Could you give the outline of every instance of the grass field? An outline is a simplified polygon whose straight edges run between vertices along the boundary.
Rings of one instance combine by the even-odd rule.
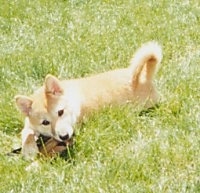
[[[196,0],[141,1],[137,0],[59,0],[55,1],[43,0],[19,0],[11,1],[1,0],[0,9],[0,130],[0,192],[5,193],[65,192],[114,193],[130,193],[137,192],[150,193],[165,192],[170,193],[178,192],[182,193],[187,192],[195,193],[200,192],[200,40],[200,3]],[[23,118],[16,108],[13,99],[16,94],[30,94],[42,84],[46,74],[51,73],[61,78],[79,77],[129,65],[129,61],[136,49],[143,43],[151,40],[157,40],[163,47],[163,58],[162,65],[155,81],[161,95],[161,100],[158,108],[146,114],[139,113],[130,105],[118,107],[108,107],[94,114],[76,127],[76,144],[68,161],[59,158],[55,159],[39,159],[40,167],[28,172],[24,169],[31,164],[19,156],[7,156],[6,154],[13,148],[20,146],[20,132],[23,125]]]

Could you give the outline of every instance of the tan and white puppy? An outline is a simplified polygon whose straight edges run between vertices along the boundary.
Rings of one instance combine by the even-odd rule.
[[[73,127],[75,123],[88,113],[98,109],[107,105],[122,104],[130,102],[147,107],[153,106],[158,100],[158,95],[153,83],[153,77],[157,70],[162,58],[162,48],[155,42],[148,42],[138,49],[131,61],[130,67],[126,68],[114,70],[84,78],[59,81],[56,77],[49,75],[46,76],[44,86],[37,91],[30,97],[22,96],[20,95],[16,96],[16,103],[19,108],[26,116],[25,122],[25,126],[22,132],[22,151],[25,157],[34,156],[38,151],[35,142],[34,137],[40,134],[51,136],[60,141],[66,140],[71,138],[74,131]]]

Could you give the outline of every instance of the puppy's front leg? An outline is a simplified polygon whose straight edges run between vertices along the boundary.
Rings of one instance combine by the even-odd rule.
[[[22,131],[22,155],[27,159],[32,159],[30,160],[34,159],[39,152],[35,139],[35,134],[33,130],[29,128],[25,127]]]

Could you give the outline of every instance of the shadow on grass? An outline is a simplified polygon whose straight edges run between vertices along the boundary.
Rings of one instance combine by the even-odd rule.
[[[154,113],[158,108],[159,110],[160,104],[158,104],[154,105],[154,106],[143,110],[139,112],[139,116],[146,116],[153,117],[154,115]]]

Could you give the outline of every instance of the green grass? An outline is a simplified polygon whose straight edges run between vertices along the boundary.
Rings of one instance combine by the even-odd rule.
[[[182,192],[200,192],[200,68],[200,38],[199,34],[200,26],[200,5],[197,0],[185,1],[171,0],[167,1],[111,0],[100,1],[96,0],[60,0],[54,1],[42,0],[28,1],[24,0],[8,1],[2,0],[0,7],[0,103],[0,188],[0,192],[4,193],[49,192],[121,192],[125,193],[140,192]],[[28,172],[24,169],[31,164],[19,156],[10,157],[5,155],[13,148],[20,145],[20,132],[23,125],[23,118],[17,110],[13,99],[16,94],[29,94],[42,84],[47,73],[51,73],[61,78],[79,77],[121,67],[126,67],[134,51],[143,43],[155,39],[163,45],[163,58],[162,65],[155,81],[161,95],[161,100],[158,108],[147,114],[140,114],[133,109],[131,105],[119,107],[108,107],[86,119],[76,129],[76,143],[69,162],[59,158],[53,160],[39,159],[40,168]]]

